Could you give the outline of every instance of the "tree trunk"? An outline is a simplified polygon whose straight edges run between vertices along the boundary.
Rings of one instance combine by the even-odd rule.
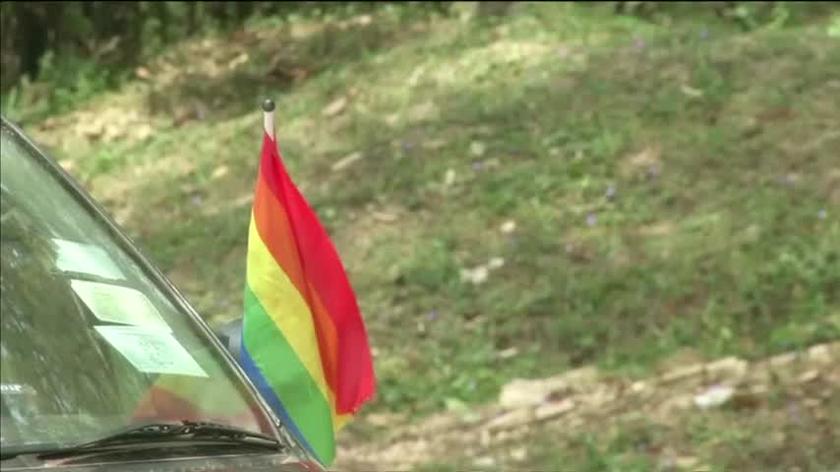
[[[15,40],[16,46],[20,59],[20,75],[26,75],[33,80],[37,77],[40,67],[40,60],[47,49],[47,35],[46,26],[43,19],[36,9],[38,5],[20,2],[13,3],[15,16],[18,20],[17,33]]]
[[[191,36],[196,33],[196,12],[197,2],[191,1],[187,3],[187,35]]]
[[[160,23],[160,32],[161,38],[164,43],[168,42],[169,38],[169,24],[170,20],[169,11],[169,7],[165,1],[156,1],[158,2],[153,2],[155,13]]]
[[[238,23],[242,23],[254,12],[255,2],[251,1],[240,1],[235,4],[237,19]]]

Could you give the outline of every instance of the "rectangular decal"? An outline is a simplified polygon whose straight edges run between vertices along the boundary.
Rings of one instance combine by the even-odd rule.
[[[150,373],[183,375],[199,377],[209,377],[206,373],[187,351],[170,332],[154,328],[130,326],[100,326],[94,327],[104,339],[117,350],[136,368],[141,372]]]
[[[141,292],[132,288],[111,284],[79,280],[71,280],[71,287],[95,316],[102,321],[141,326],[155,327],[166,330],[171,330],[151,301]]]
[[[125,280],[124,275],[104,249],[94,245],[84,244],[62,239],[53,239],[58,253],[57,265],[62,271],[96,275],[102,277],[110,279]]]

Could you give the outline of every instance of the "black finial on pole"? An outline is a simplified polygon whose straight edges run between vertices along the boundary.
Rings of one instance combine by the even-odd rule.
[[[275,110],[275,105],[273,101],[269,98],[265,99],[262,105],[262,109],[266,112],[271,112]]]

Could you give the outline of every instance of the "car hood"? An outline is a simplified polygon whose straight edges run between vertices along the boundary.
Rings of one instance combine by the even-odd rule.
[[[233,454],[208,457],[183,457],[160,459],[98,462],[94,459],[87,459],[82,463],[77,459],[72,463],[65,461],[44,462],[30,457],[23,456],[4,461],[0,467],[3,472],[49,470],[59,472],[99,472],[103,471],[124,472],[147,472],[151,470],[163,472],[224,472],[228,471],[253,472],[315,472],[324,470],[317,463],[298,459],[287,455],[273,454]]]

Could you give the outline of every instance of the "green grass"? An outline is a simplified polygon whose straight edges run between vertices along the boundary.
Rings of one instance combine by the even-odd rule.
[[[175,46],[150,66],[160,82],[131,81],[78,107],[105,117],[136,110],[154,133],[96,140],[78,135],[75,115],[52,117],[67,129],[32,121],[25,126],[54,149],[213,323],[240,314],[249,204],[261,134],[259,100],[267,94],[277,98],[280,143],[291,172],[335,239],[360,300],[376,352],[379,395],[370,410],[391,410],[423,414],[444,408],[448,401],[489,401],[510,378],[544,375],[587,363],[639,375],[680,348],[693,348],[708,356],[735,355],[757,357],[840,337],[840,159],[840,81],[840,39],[828,35],[825,21],[745,32],[703,15],[679,16],[668,25],[609,14],[602,8],[564,4],[524,4],[496,24],[437,17],[421,20],[383,9],[368,23],[298,24],[291,30],[256,21],[247,40],[233,36]],[[602,465],[603,447],[589,448],[577,446],[592,464],[631,470],[649,465],[638,457]],[[480,286],[462,280],[461,274],[494,258],[505,260]],[[172,116],[196,102],[208,106],[199,118],[176,124]],[[337,116],[325,117],[321,110],[341,96],[349,103]],[[218,68],[244,49],[251,58],[238,69]],[[356,151],[364,157],[340,172],[332,164]],[[282,78],[296,67],[305,72],[302,79]],[[510,219],[517,225],[509,234],[499,228]],[[280,59],[279,77],[268,64]]]

